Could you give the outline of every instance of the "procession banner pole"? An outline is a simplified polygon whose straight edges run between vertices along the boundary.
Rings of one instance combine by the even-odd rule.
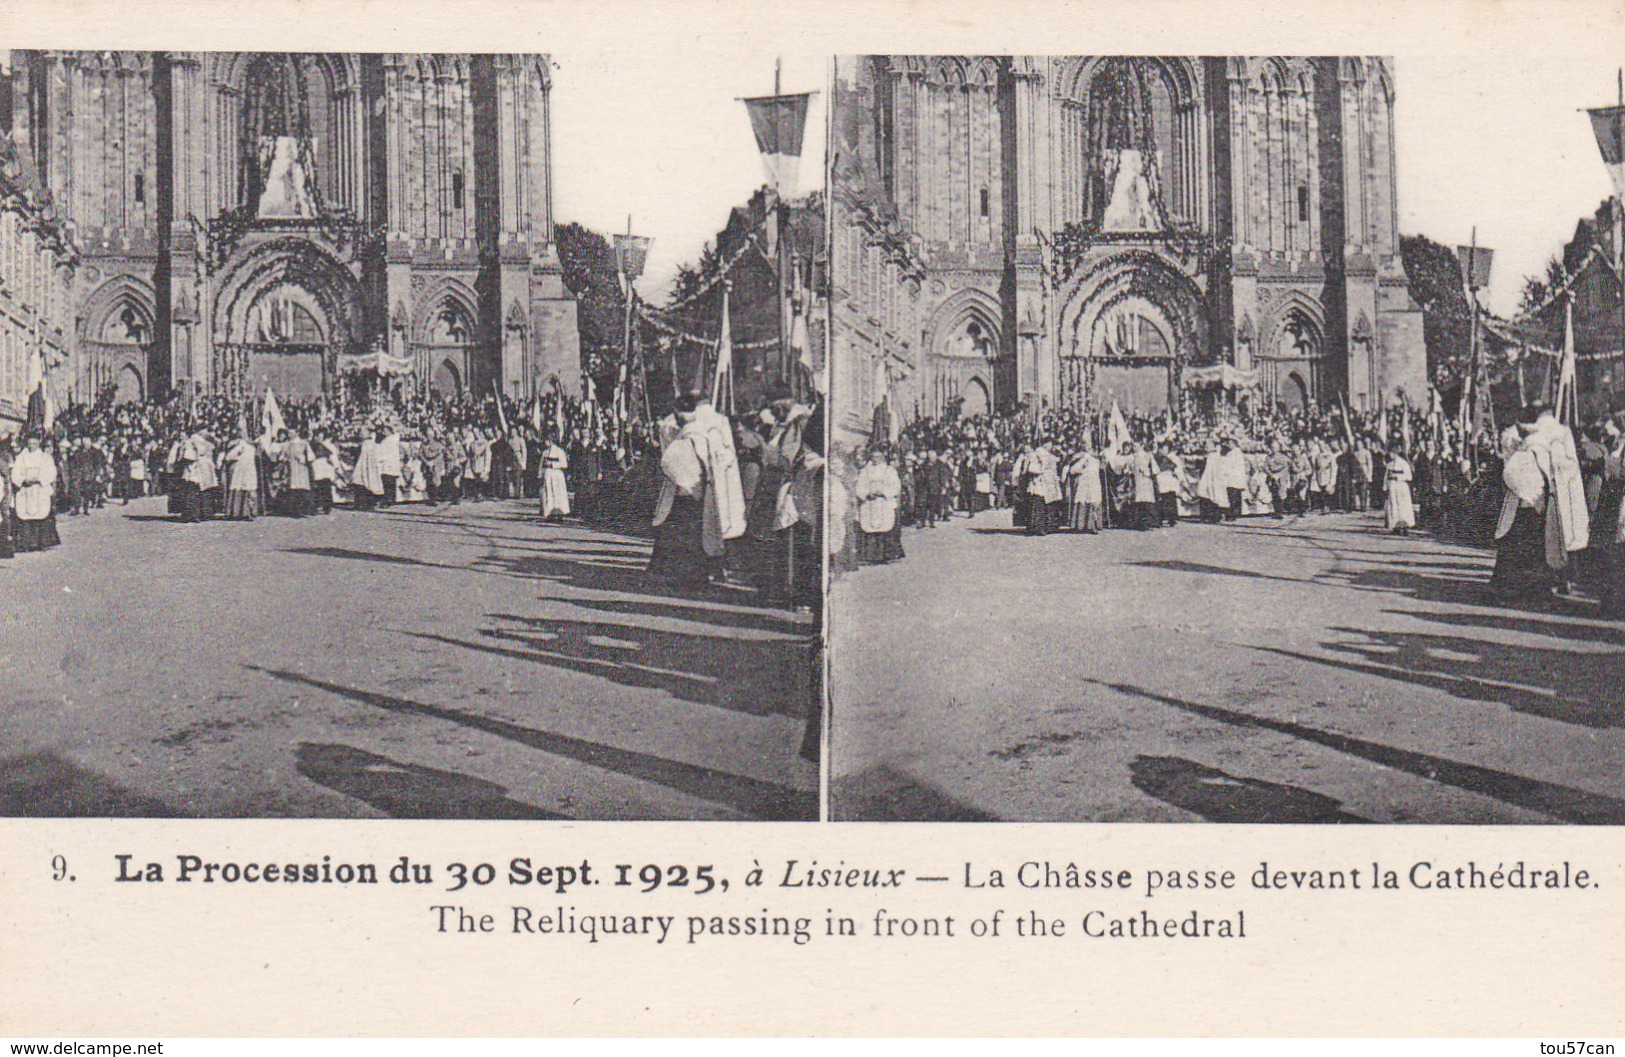
[[[632,218],[628,213],[626,239],[619,263],[626,289],[626,300],[623,341],[623,369],[620,376],[630,385],[630,375],[632,348],[632,322],[635,292],[628,258],[631,252]],[[629,404],[623,392],[621,396],[621,405],[626,414],[622,426],[623,444],[630,450],[630,421]]]
[[[1472,435],[1470,444],[1464,428],[1463,442],[1468,445],[1475,477],[1478,466],[1478,435],[1482,426],[1478,415],[1480,372],[1480,309],[1477,297],[1477,250],[1475,225],[1472,230],[1470,251],[1466,269],[1468,286],[1471,303],[1471,320],[1469,357],[1471,393],[1472,402],[1463,417],[1464,426],[1471,429]],[[1463,392],[1464,398],[1469,389],[1464,385]]]

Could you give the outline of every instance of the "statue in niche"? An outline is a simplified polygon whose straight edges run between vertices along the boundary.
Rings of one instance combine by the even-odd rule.
[[[1098,325],[1105,356],[1132,356],[1138,352],[1137,329],[1138,316],[1115,307],[1103,315]]]
[[[1153,231],[1159,229],[1152,183],[1153,171],[1147,168],[1141,150],[1123,147],[1104,159],[1106,183],[1112,188],[1110,198],[1102,218],[1101,230],[1109,232],[1138,232]]]
[[[1141,61],[1130,59],[1108,59],[1091,84],[1088,103],[1087,169],[1091,170],[1089,199],[1102,232],[1144,232],[1160,230],[1163,226],[1158,170],[1160,162],[1150,90]]]
[[[318,215],[309,184],[309,174],[313,166],[311,143],[290,136],[261,137],[259,148],[260,171],[265,174],[264,186],[257,205],[257,216],[261,218],[311,218]]]
[[[300,55],[264,52],[254,59],[245,76],[240,142],[244,167],[243,203],[253,208],[255,216],[262,219],[303,219],[321,216],[318,172],[315,164],[316,130],[312,120],[312,90],[322,92],[320,74]],[[329,99],[321,112],[327,112]]]

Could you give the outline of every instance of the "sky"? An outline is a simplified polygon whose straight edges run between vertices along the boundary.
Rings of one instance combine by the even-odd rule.
[[[1468,58],[1400,57],[1396,63],[1396,152],[1401,231],[1452,245],[1469,243],[1476,224],[1478,243],[1496,251],[1487,307],[1501,315],[1516,313],[1523,277],[1542,272],[1546,261],[1572,236],[1579,218],[1591,216],[1603,199],[1614,193],[1586,115],[1578,109],[1616,103],[1618,62],[1625,61],[1625,46],[1613,62],[1528,54],[1511,63],[1490,65]]]
[[[1625,14],[1612,0],[1364,1],[1358,4],[1283,5],[1274,19],[1234,17],[1235,4],[1148,0],[1114,7],[1057,0],[1008,0],[1003,4],[936,8],[959,18],[920,19],[920,5],[882,2],[865,9],[828,3],[829,19],[808,18],[798,5],[760,5],[755,20],[693,18],[559,43],[550,49],[558,65],[555,95],[556,215],[605,232],[623,229],[629,211],[639,232],[656,237],[643,295],[658,298],[679,262],[690,261],[764,178],[739,96],[769,91],[774,57],[783,53],[785,91],[824,89],[832,51],[997,52],[1088,51],[1124,54],[1375,54],[1395,57],[1397,173],[1401,231],[1452,245],[1472,239],[1497,251],[1487,306],[1503,315],[1515,313],[1524,277],[1536,273],[1613,190],[1581,108],[1615,101],[1617,68],[1625,61]],[[810,113],[800,190],[820,187],[827,94],[818,96]],[[1099,48],[1055,48],[1069,37]],[[716,0],[702,10],[730,9]]]
[[[1524,276],[1538,272],[1612,189],[1582,108],[1614,101],[1617,66],[1604,61],[1577,62],[1573,56],[1527,55],[1510,64],[1473,57],[1400,56],[1396,58],[1396,147],[1401,230],[1451,245],[1469,243],[1476,224],[1479,243],[1497,251],[1487,305],[1502,315],[1515,312]],[[641,294],[659,298],[680,263],[691,261],[725,223],[731,206],[742,204],[765,180],[743,105],[735,97],[771,91],[774,55],[763,53],[732,63],[640,66],[637,93],[617,92],[626,75],[617,56],[573,56],[567,48],[555,54],[555,209],[559,219],[577,221],[601,232],[624,231],[628,212],[638,233],[655,237]],[[828,59],[786,54],[782,81],[786,91],[815,90],[800,178],[801,194],[822,186]]]
[[[704,244],[726,225],[731,207],[744,204],[767,181],[745,108],[738,98],[772,94],[776,53],[768,50],[746,52],[732,62],[688,61],[662,64],[641,62],[635,54],[575,53],[566,48],[553,54],[555,77],[552,103],[555,167],[554,209],[557,220],[577,222],[606,235],[625,232],[629,213],[634,233],[654,237],[639,294],[659,303],[680,265],[696,261]],[[797,196],[823,188],[828,57],[784,54],[780,81],[783,92],[817,91],[810,103]],[[637,90],[624,92],[629,70],[636,70]]]

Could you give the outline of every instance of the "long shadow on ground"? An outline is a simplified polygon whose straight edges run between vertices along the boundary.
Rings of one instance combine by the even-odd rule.
[[[1339,800],[1300,787],[1237,776],[1183,758],[1140,755],[1129,765],[1133,785],[1148,795],[1212,821],[1230,823],[1362,823],[1370,820],[1342,811]]]
[[[59,817],[180,818],[188,815],[158,799],[137,793],[106,777],[66,759],[57,753],[46,751],[14,756],[0,761],[0,817]]]
[[[1275,731],[1415,775],[1578,824],[1611,825],[1625,824],[1625,801],[1608,796],[1346,736],[1291,722],[1256,716],[1160,694],[1139,687],[1090,679],[1085,681],[1125,694],[1155,701],[1198,716],[1234,726]]]
[[[804,719],[810,706],[808,669],[812,646],[804,641],[741,639],[658,630],[628,623],[522,617],[497,614],[492,617],[517,623],[519,628],[485,628],[480,633],[487,641],[468,640],[426,632],[402,631],[410,637],[601,678],[629,687],[658,689],[682,699],[757,716],[775,714]]]
[[[999,821],[998,817],[961,803],[940,790],[904,773],[882,764],[865,771],[837,779],[831,790],[831,819],[837,821],[985,822]]]
[[[341,794],[370,804],[392,817],[431,819],[560,819],[568,817],[508,798],[505,786],[467,775],[402,762],[346,745],[301,742],[294,753],[300,775]]]
[[[536,730],[507,721],[449,708],[444,708],[310,678],[297,673],[246,666],[252,670],[286,681],[314,687],[390,712],[428,717],[456,724],[557,756],[573,759],[592,766],[664,786],[704,800],[728,805],[756,819],[782,821],[816,819],[818,811],[817,795],[764,781],[555,733]]]
[[[1404,610],[1383,610],[1387,614],[1407,616],[1419,620],[1467,628],[1478,628],[1546,636],[1551,638],[1625,646],[1625,631],[1615,625],[1605,625],[1597,623],[1575,623],[1485,612],[1435,612]]]
[[[1274,647],[1255,646],[1251,649],[1313,664],[1439,690],[1457,698],[1502,705],[1527,715],[1600,729],[1625,725],[1625,653],[1585,653],[1453,636],[1380,630],[1334,627],[1327,631],[1349,637],[1321,643],[1321,648],[1344,658],[1322,656]]]

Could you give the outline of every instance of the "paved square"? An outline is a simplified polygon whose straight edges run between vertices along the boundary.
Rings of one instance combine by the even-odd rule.
[[[832,810],[835,818],[1278,822],[1625,823],[1625,625],[1600,619],[1590,599],[1548,599],[1522,610],[1491,605],[1485,590],[1494,555],[1416,535],[1400,539],[1383,533],[1379,514],[1344,514],[1083,535],[1026,536],[1012,529],[1009,511],[993,511],[924,531],[904,530],[905,561],[846,574],[830,597],[832,681]]]
[[[0,814],[84,816],[781,819],[817,817],[817,768],[799,755],[809,697],[810,617],[760,606],[750,591],[719,588],[695,599],[671,594],[645,576],[649,542],[575,523],[539,524],[532,501],[407,506],[372,514],[341,510],[326,518],[177,524],[156,497],[60,520],[63,547],[0,562]]]

